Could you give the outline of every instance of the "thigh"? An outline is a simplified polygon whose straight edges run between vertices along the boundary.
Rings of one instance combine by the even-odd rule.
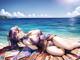
[[[60,55],[58,56],[64,55],[64,50],[61,49],[55,46],[50,46],[49,47],[48,46],[46,50],[49,54],[56,55]]]

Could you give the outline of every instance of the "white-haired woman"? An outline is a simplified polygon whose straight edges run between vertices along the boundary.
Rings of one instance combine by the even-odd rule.
[[[49,41],[49,43],[45,43],[47,40],[52,39],[50,34],[50,36],[48,35],[48,36],[45,36],[40,30],[32,30],[32,31],[30,31],[28,34],[29,34],[29,37],[30,39],[26,41],[25,39],[24,43],[31,47],[31,48],[33,48],[33,49],[38,49],[41,50],[41,48],[43,48],[42,50],[45,50],[46,49],[47,52],[50,54],[52,54],[52,55],[62,56],[64,54],[64,50],[55,46],[54,45],[52,41]],[[48,46],[44,46],[44,44]],[[46,48],[47,48],[47,49]]]

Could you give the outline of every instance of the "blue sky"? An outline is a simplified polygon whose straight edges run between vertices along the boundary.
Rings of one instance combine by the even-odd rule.
[[[5,13],[5,11],[9,13],[6,14],[11,13],[8,15],[12,14],[10,15],[16,15],[16,16],[20,14],[24,15],[28,17],[34,17],[32,16],[37,17],[41,16],[44,17],[68,17],[70,15],[74,15],[74,11],[78,8],[79,8],[78,10],[80,10],[80,8],[79,9],[80,6],[79,2],[80,4],[80,0],[0,0],[0,8],[1,12],[3,9]]]

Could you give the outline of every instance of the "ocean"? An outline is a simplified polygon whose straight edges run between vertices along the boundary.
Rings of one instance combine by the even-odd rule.
[[[0,19],[0,44],[8,45],[9,44],[7,38],[10,28],[16,25],[20,27],[24,32],[27,32],[34,29],[39,29],[45,33],[45,34],[49,34],[47,33],[60,36],[63,38],[67,38],[69,41],[69,39],[74,40],[79,40],[80,42],[80,19],[74,18],[14,18],[12,19]]]

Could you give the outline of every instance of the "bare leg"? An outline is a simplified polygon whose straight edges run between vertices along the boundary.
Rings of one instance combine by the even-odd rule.
[[[60,49],[55,46],[50,46],[48,47],[47,47],[46,51],[50,54],[60,56],[64,55],[64,50]]]
[[[75,48],[80,47],[80,42],[72,42],[72,46],[71,44],[72,48]],[[71,42],[70,41],[70,43],[71,43]]]
[[[68,40],[55,36],[53,39],[55,45],[62,48],[69,50],[72,50],[74,48],[80,47],[80,42],[68,42]]]

